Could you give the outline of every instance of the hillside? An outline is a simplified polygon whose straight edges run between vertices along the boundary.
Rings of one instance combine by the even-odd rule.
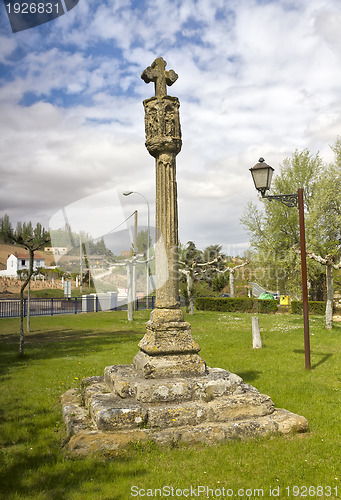
[[[20,280],[0,277],[0,296],[1,298],[18,296],[22,283]],[[28,252],[22,247],[17,245],[0,244],[0,270],[6,269],[7,265],[7,259],[9,255],[16,252],[20,254]],[[38,290],[50,288],[61,288],[61,283],[55,279],[55,283],[43,281],[36,281],[32,280],[31,290]],[[43,254],[45,258],[46,265],[51,265],[54,261],[54,256],[43,251],[39,249],[39,255]]]
[[[12,253],[16,253],[14,252],[21,253],[29,253],[22,247],[17,245],[1,244],[0,245],[0,269],[6,269],[7,265],[6,266],[8,256]],[[41,250],[39,250],[39,254],[43,254],[45,258],[46,265],[50,266],[54,261],[54,256]]]

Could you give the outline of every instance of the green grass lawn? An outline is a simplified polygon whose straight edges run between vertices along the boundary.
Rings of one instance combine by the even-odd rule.
[[[79,385],[83,376],[102,375],[106,365],[130,363],[138,349],[137,344],[144,334],[149,312],[139,311],[133,323],[128,323],[124,312],[108,312],[31,318],[31,333],[26,335],[25,358],[18,358],[18,319],[0,319],[0,498],[9,499],[113,500],[145,497],[160,498],[288,498],[341,498],[341,415],[341,324],[336,324],[332,331],[325,330],[323,317],[310,317],[312,370],[306,372],[304,360],[303,320],[299,315],[259,315],[263,346],[262,350],[252,350],[251,315],[213,312],[200,312],[186,318],[192,325],[193,338],[203,347],[201,353],[209,366],[227,369],[239,375],[262,392],[271,396],[275,405],[305,416],[309,422],[309,432],[301,435],[279,436],[242,442],[232,441],[211,446],[199,445],[160,448],[152,443],[130,446],[127,450],[82,458],[71,457],[64,447],[66,435],[61,416],[60,395],[68,389]]]

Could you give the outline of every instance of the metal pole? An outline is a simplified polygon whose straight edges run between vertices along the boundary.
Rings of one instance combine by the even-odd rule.
[[[147,284],[146,282],[147,287],[146,292],[147,296],[146,303],[146,309],[149,309],[149,276],[150,262],[149,264],[150,256],[150,213],[149,204],[146,198],[145,199],[147,203],[148,213],[147,225],[148,223],[147,242]]]
[[[132,278],[132,263],[133,262],[128,259],[126,262],[127,270],[127,279],[128,291],[128,295],[127,299],[128,299],[127,309],[127,313],[128,321],[133,321],[133,299]]]
[[[80,253],[80,292],[82,296],[83,290],[82,284],[83,282],[83,264],[82,247],[82,243],[81,236],[79,233],[79,237]]]
[[[299,214],[300,236],[301,263],[302,277],[303,312],[304,328],[305,363],[305,368],[309,371],[311,367],[310,356],[310,348],[309,325],[308,291],[307,286],[307,277],[306,256],[305,233],[304,211],[303,190],[302,188],[298,188],[298,204]]]
[[[137,230],[138,216],[138,212],[136,209],[134,213],[135,214],[134,219],[134,240],[133,247],[134,245],[133,260],[133,309],[135,312],[136,308],[136,263],[135,261],[137,253]]]
[[[31,280],[29,280],[27,289],[28,293],[27,298],[27,332],[30,332],[30,304],[31,306],[30,297],[30,284]]]
[[[150,308],[149,307],[149,297],[150,287],[149,283],[150,257],[150,210],[149,203],[147,199],[142,193],[134,191],[127,191],[123,193],[124,196],[128,196],[131,194],[137,194],[143,197],[147,204],[148,212],[148,218],[147,223],[148,227],[147,244],[147,274],[146,293],[147,296],[146,301],[146,309]]]

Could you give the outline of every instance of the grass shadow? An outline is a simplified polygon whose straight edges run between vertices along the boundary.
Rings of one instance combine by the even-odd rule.
[[[44,491],[47,499],[63,499],[70,498],[73,492],[78,492],[85,489],[85,498],[103,498],[113,500],[125,500],[119,490],[111,491],[109,496],[102,496],[102,492],[98,490],[98,482],[108,487],[113,473],[117,482],[128,480],[133,474],[136,478],[145,476],[148,471],[142,467],[135,469],[131,463],[134,459],[134,454],[130,455],[125,453],[118,454],[108,462],[104,463],[104,458],[92,456],[78,459],[68,458],[63,450],[54,441],[44,442],[44,453],[37,447],[33,446],[27,450],[22,447],[17,450],[12,450],[12,463],[0,468],[0,498],[36,498]],[[96,479],[97,485],[91,493],[91,481]],[[61,459],[63,463],[62,469],[60,465]]]
[[[19,344],[18,337],[11,335],[3,335],[0,339],[0,376],[5,376],[9,369],[13,369],[14,366],[22,366],[31,360],[43,360],[63,358],[72,355],[84,356],[91,352],[95,354],[106,349],[111,349],[122,344],[126,344],[132,342],[137,344],[142,337],[142,333],[132,330],[117,330],[113,332],[94,330],[95,329],[83,330],[69,329],[71,330],[53,330],[26,335],[25,340],[25,350],[23,356],[19,356]]]
[[[238,375],[242,378],[244,382],[249,383],[250,383],[256,380],[261,374],[262,376],[262,372],[257,370],[252,370],[250,371],[242,372],[238,372]]]
[[[329,360],[333,355],[332,353],[319,353],[313,352],[314,356],[321,356],[321,358],[317,363],[313,364],[312,364],[310,369],[313,370],[317,368],[319,366],[323,364]],[[293,352],[296,354],[305,354],[305,351],[302,349],[298,350],[294,350]]]

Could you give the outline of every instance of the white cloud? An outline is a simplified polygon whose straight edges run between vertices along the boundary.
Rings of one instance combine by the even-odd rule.
[[[98,191],[118,186],[143,192],[153,205],[154,191],[154,161],[145,150],[142,100],[153,95],[153,84],[146,85],[140,78],[141,71],[160,55],[180,76],[168,93],[180,97],[183,149],[176,160],[179,191],[180,235],[182,239],[198,241],[198,247],[218,242],[240,249],[248,239],[238,221],[247,201],[256,198],[248,169],[262,156],[275,167],[296,149],[309,148],[329,161],[332,157],[329,147],[335,140],[341,128],[340,77],[341,34],[339,29],[341,10],[338,0],[302,0],[299,4],[285,0],[274,2],[207,0],[164,0],[139,3],[113,0],[96,4],[83,0],[69,13],[41,28],[11,35],[0,34],[3,49],[0,60],[7,68],[0,90],[2,113],[0,117],[0,157],[3,182],[0,188],[3,211],[22,216],[29,213],[50,214],[61,206]],[[31,107],[22,103],[34,95]],[[138,201],[129,200],[129,209]]]

